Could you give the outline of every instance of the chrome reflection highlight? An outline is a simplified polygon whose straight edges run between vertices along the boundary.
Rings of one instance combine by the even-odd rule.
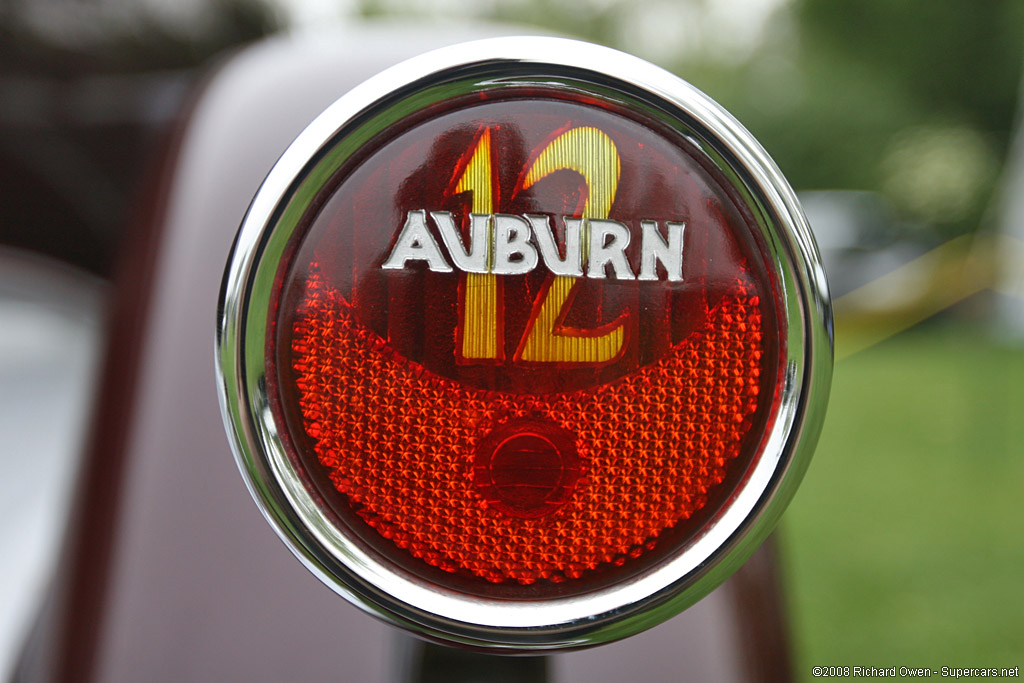
[[[226,429],[247,486],[266,518],[292,551],[320,579],[364,610],[426,637],[495,650],[579,647],[617,639],[652,626],[691,605],[721,583],[767,536],[792,495],[808,463],[823,420],[832,366],[831,311],[821,260],[794,193],[763,149],[737,121],[695,88],[658,67],[612,50],[560,38],[510,38],[475,42],[440,50],[393,67],[342,97],[311,124],[282,156],[257,194],[243,222],[225,276],[217,328],[217,362]],[[394,122],[452,97],[532,85],[561,89],[630,108],[683,134],[714,161],[753,216],[770,253],[784,300],[783,314],[787,336],[781,399],[775,421],[762,440],[762,454],[739,491],[688,548],[628,582],[568,598],[529,602],[470,597],[430,583],[388,564],[340,531],[310,492],[288,456],[267,396],[265,350],[274,278],[291,236],[330,172]],[[408,260],[423,259],[433,268],[452,270],[428,228],[426,209],[408,213],[406,224],[412,235],[388,258],[385,268],[402,268]],[[593,220],[589,229],[610,235],[614,243],[591,242],[587,276],[636,277],[624,263],[626,245],[612,222]],[[677,223],[650,245],[639,279],[649,279],[659,258],[671,276],[681,273],[684,225]],[[444,239],[453,260],[470,272],[481,272],[476,245],[453,247]],[[548,267],[583,274],[572,262]],[[510,229],[505,239],[510,248],[523,248]],[[484,233],[481,217],[473,231],[475,239]],[[512,217],[530,229],[533,219]],[[487,216],[488,232],[500,217]]]

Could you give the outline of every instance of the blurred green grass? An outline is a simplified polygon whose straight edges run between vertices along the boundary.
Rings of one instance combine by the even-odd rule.
[[[1018,666],[1024,661],[1024,349],[1000,345],[984,335],[929,326],[901,335],[836,364],[830,407],[821,440],[803,485],[785,517],[782,531],[797,680],[811,680],[812,666]]]

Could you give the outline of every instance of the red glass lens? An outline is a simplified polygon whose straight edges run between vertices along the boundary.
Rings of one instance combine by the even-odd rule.
[[[338,524],[372,551],[422,578],[479,595],[517,596],[528,585],[531,598],[586,592],[649,567],[684,547],[727,501],[757,457],[777,399],[782,335],[778,292],[750,213],[708,156],[689,139],[639,115],[541,90],[523,90],[492,99],[455,102],[395,126],[334,175],[307,214],[281,270],[268,351],[275,414],[287,427],[291,457]]]

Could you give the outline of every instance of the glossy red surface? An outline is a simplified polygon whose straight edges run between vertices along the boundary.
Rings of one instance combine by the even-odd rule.
[[[464,591],[493,594],[486,584],[531,586],[531,595],[560,595],[594,588],[650,566],[687,543],[718,510],[754,460],[775,399],[780,340],[775,289],[747,216],[703,153],[683,137],[612,110],[531,91],[498,101],[463,103],[391,131],[337,173],[315,202],[282,273],[277,324],[270,338],[271,391],[280,393],[279,416],[290,426],[294,460],[348,533],[411,572]],[[630,231],[624,266],[559,281],[542,263],[525,273],[496,276],[490,285],[457,270],[438,272],[445,256],[436,219],[424,223],[437,245],[434,256],[388,267],[415,212],[449,211],[469,252],[472,214],[487,213],[545,217],[563,254],[568,254],[568,225],[572,217],[611,218]],[[528,360],[523,349],[557,286],[571,286],[551,335],[572,339],[601,336],[621,345],[601,358],[593,351]],[[685,223],[681,280],[670,282],[666,263],[644,282],[631,276],[642,271],[642,221]],[[467,296],[471,287],[493,287],[498,338],[485,358],[466,357],[465,338],[473,322]],[[548,174],[535,173],[549,151],[575,132],[573,161]],[[541,424],[568,444],[560,448],[525,423]],[[616,328],[623,332],[618,343],[607,336]]]
[[[473,485],[485,504],[507,516],[526,518],[540,517],[552,512],[569,501],[581,476],[586,474],[586,466],[580,459],[576,446],[577,435],[552,421],[525,418],[508,422],[495,429],[479,441],[473,459]]]
[[[704,154],[682,136],[641,123],[623,113],[565,101],[536,91],[515,99],[477,104],[436,114],[374,142],[353,162],[340,169],[311,207],[282,292],[282,334],[287,334],[313,268],[323,284],[334,289],[350,304],[356,322],[387,342],[400,356],[463,386],[513,393],[545,394],[576,390],[609,383],[657,360],[703,325],[709,310],[742,287],[763,298],[760,305],[770,344],[778,337],[775,298],[748,215]],[[492,140],[491,212],[521,216],[525,214],[548,216],[556,230],[555,240],[564,253],[564,216],[581,216],[588,205],[587,185],[579,173],[561,169],[524,188],[528,171],[559,134],[584,127],[604,131],[616,148],[620,169],[606,218],[623,222],[632,233],[626,253],[633,273],[640,272],[640,220],[656,220],[663,235],[667,221],[686,222],[682,282],[667,282],[660,266],[656,283],[614,279],[579,278],[559,325],[570,331],[594,331],[619,321],[624,322],[624,349],[608,363],[561,363],[554,373],[550,363],[527,362],[516,356],[552,276],[541,264],[526,275],[498,277],[501,340],[494,361],[463,360],[460,349],[466,276],[456,268],[450,273],[431,272],[419,261],[395,271],[381,267],[396,241],[409,211],[450,211],[468,243],[468,216],[474,209],[474,191],[456,191],[470,154],[486,130]],[[290,343],[286,335],[279,341],[279,351]]]

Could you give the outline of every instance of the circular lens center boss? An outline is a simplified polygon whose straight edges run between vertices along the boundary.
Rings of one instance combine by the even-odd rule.
[[[723,559],[745,557],[767,535],[804,469],[820,425],[831,366],[830,313],[818,256],[793,193],[750,134],[703,94],[657,67],[613,51],[563,39],[486,40],[435,52],[383,73],[336,102],[301,135],[272,170],[245,217],[225,278],[217,348],[227,430],[253,496],[296,555],[337,591],[377,615],[432,638],[496,649],[579,646],[619,637],[686,606],[724,580]]]

